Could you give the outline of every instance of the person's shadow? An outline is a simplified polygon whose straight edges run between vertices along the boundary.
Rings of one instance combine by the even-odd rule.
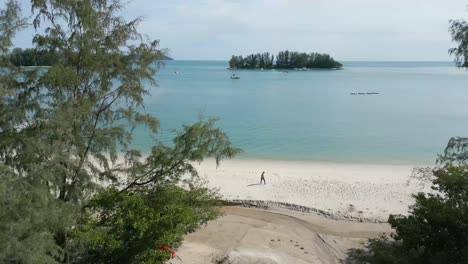
[[[260,183],[256,183],[254,184],[250,184],[246,186],[248,187],[260,185],[263,185]]]

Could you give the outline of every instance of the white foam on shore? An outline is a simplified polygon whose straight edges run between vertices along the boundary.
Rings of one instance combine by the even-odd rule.
[[[414,166],[408,165],[384,165],[314,162],[253,160],[233,160],[223,161],[217,169],[214,160],[208,160],[196,166],[200,176],[209,180],[209,186],[219,188],[221,193],[226,200],[250,200],[279,202],[317,209],[342,218],[364,219],[374,221],[387,221],[389,214],[407,214],[409,205],[413,204],[412,194],[422,191],[429,191],[428,185],[424,188],[417,182],[408,180]],[[266,185],[259,185],[261,172],[265,170]]]

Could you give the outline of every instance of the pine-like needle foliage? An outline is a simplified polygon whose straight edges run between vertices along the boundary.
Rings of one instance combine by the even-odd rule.
[[[153,253],[139,244],[159,245],[157,241],[177,245],[182,235],[216,215],[212,210],[217,196],[198,191],[202,187],[194,184],[197,174],[191,164],[212,156],[218,161],[232,157],[241,150],[233,147],[226,135],[216,127],[214,120],[202,121],[184,128],[176,138],[172,147],[156,144],[148,157],[143,158],[139,150],[131,149],[132,131],[136,126],[145,126],[151,134],[157,133],[158,119],[144,112],[144,98],[157,83],[155,77],[166,52],[158,47],[158,41],[146,41],[136,28],[142,19],[127,21],[119,15],[125,8],[120,0],[32,0],[33,19],[31,23],[36,29],[33,52],[55,54],[54,62],[48,69],[18,67],[6,56],[0,56],[0,206],[0,261],[11,263],[77,263],[85,260],[100,263],[103,257],[115,254],[123,259],[145,262],[144,255],[150,260]],[[103,234],[100,230],[107,228],[128,232],[134,231],[113,225],[132,218],[124,214],[108,214],[108,208],[124,208],[133,204],[145,210],[152,210],[151,214],[142,213],[144,217],[167,213],[167,208],[141,202],[154,196],[156,190],[166,197],[193,196],[206,206],[190,206],[186,200],[173,204],[176,211],[189,214],[201,213],[199,218],[166,218],[165,224],[179,226],[171,239],[163,239],[157,234],[149,237],[143,232],[154,232],[147,229],[137,229],[143,240],[137,242],[136,250],[121,252],[96,249],[95,241],[112,241],[105,238],[87,237],[82,234]],[[28,25],[28,21],[22,18],[20,7],[16,1],[9,0],[0,14],[0,52],[4,55],[14,48],[12,40],[16,32]],[[127,234],[118,233],[110,239],[123,243]],[[110,194],[112,199],[104,199]],[[186,186],[181,189],[174,186]]]

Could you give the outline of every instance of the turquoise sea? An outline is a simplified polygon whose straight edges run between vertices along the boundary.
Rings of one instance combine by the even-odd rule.
[[[161,123],[160,135],[155,139],[143,128],[136,129],[134,136],[134,146],[146,151],[157,141],[168,142],[174,135],[174,129],[195,122],[201,114],[207,117],[220,117],[219,126],[226,131],[235,145],[244,149],[246,153],[241,158],[399,164],[433,164],[451,136],[468,136],[468,71],[456,68],[452,62],[344,62],[343,70],[316,70],[304,72],[291,71],[287,73],[279,71],[237,71],[240,80],[230,80],[231,71],[227,70],[227,61],[168,61],[157,75],[160,87],[151,89],[151,96],[147,96],[145,111],[158,117]],[[378,92],[380,95],[349,95],[356,92]]]

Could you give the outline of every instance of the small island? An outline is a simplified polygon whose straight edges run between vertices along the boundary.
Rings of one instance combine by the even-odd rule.
[[[290,51],[286,50],[278,53],[275,61],[275,56],[270,54],[269,52],[253,54],[246,56],[247,57],[233,55],[229,62],[229,69],[233,70],[242,69],[272,69],[295,70],[322,69],[340,69],[344,66],[339,62],[335,61],[329,54],[312,53],[308,54],[309,53]]]

